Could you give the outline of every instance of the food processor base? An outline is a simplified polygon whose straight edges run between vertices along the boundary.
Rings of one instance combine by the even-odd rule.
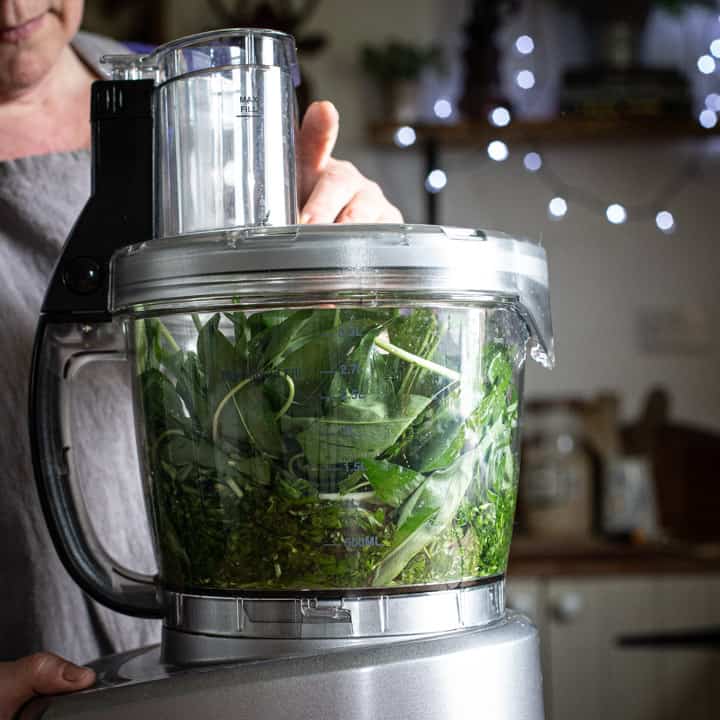
[[[469,629],[419,639],[360,646],[342,646],[324,652],[234,664],[179,668],[162,664],[158,646],[104,658],[94,663],[99,678],[95,689],[70,696],[38,699],[29,704],[19,716],[21,720],[78,718],[112,720],[145,720],[215,718],[293,720],[321,720],[340,717],[344,720],[404,720],[415,717],[427,720],[461,720],[487,717],[496,720],[540,720],[544,718],[537,629],[523,616],[509,612],[503,619],[483,628]]]

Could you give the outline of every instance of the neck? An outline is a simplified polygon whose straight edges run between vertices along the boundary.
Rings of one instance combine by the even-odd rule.
[[[83,64],[70,47],[66,46],[58,60],[51,69],[38,83],[9,97],[0,97],[0,159],[4,160],[26,156],[87,148],[90,139],[89,116],[90,86],[94,78],[90,70]]]

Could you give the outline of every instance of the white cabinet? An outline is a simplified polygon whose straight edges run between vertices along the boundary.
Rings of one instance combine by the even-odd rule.
[[[539,627],[541,636],[547,720],[605,720],[609,718],[625,720],[717,720],[720,716],[720,649],[622,648],[616,642],[621,635],[645,632],[654,633],[714,626],[720,627],[720,577],[676,575],[647,577],[623,576],[585,578],[577,577],[537,579],[523,578],[511,579],[508,584],[508,604],[531,616]]]

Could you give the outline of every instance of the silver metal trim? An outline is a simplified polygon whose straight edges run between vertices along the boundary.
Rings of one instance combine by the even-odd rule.
[[[164,593],[168,611],[164,626],[170,630],[213,636],[253,639],[353,639],[428,635],[487,625],[501,618],[504,611],[504,580],[498,580],[474,587],[403,594],[387,594],[363,596],[342,596],[340,590],[337,598],[329,599],[309,596],[281,598],[213,596],[168,591]]]

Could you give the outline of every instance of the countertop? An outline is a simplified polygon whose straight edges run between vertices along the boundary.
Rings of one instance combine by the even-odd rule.
[[[694,545],[678,543],[634,544],[601,540],[553,539],[518,536],[512,542],[508,572],[509,577],[531,577],[622,575],[654,575],[720,573],[720,544]]]

